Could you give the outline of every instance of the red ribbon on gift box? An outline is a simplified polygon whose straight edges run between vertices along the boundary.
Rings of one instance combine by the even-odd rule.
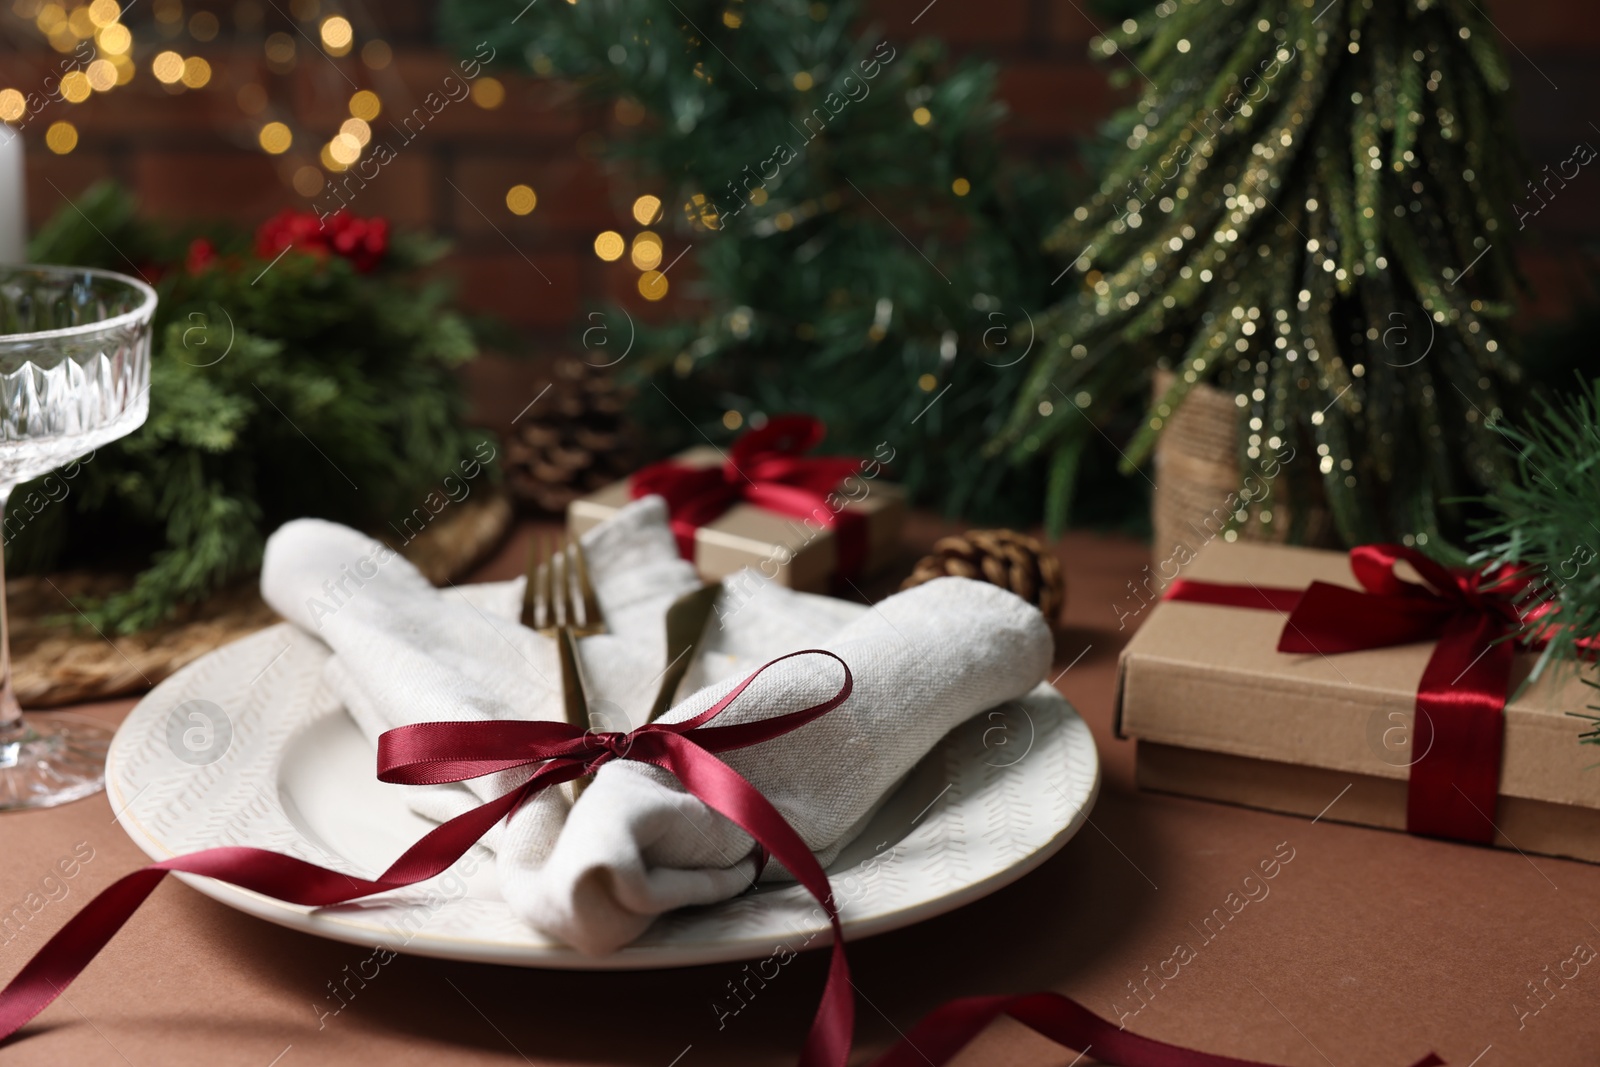
[[[761,853],[779,860],[822,905],[833,931],[831,958],[823,995],[800,1056],[799,1067],[846,1067],[853,1038],[854,1004],[842,931],[827,876],[799,834],[752,784],[713,754],[766,742],[805,725],[844,703],[854,684],[847,664],[832,652],[809,650],[785,655],[762,666],[706,711],[684,722],[647,724],[627,734],[591,732],[563,722],[511,720],[422,723],[386,731],[379,739],[378,770],[381,781],[415,785],[450,783],[529,766],[536,768],[524,784],[431,830],[374,880],[354,877],[291,856],[251,847],[216,847],[152,863],[121,878],[92,899],[43,946],[0,993],[0,1042],[9,1039],[58,997],[171,871],[198,874],[301,906],[327,906],[407,886],[442,874],[495,824],[540,790],[589,774],[612,760],[634,760],[659,766],[678,778],[687,791],[752,835]],[[953,999],[929,1014],[875,1063],[875,1067],[942,1067],[994,1019],[1007,1014],[1067,1048],[1112,1057],[1125,1067],[1272,1067],[1262,1063],[1193,1051],[1125,1031],[1058,993]],[[736,725],[708,726],[769,666],[802,655],[827,655],[843,667],[843,680],[835,696],[799,711]],[[1412,1067],[1442,1067],[1443,1061],[1431,1053]]]
[[[802,455],[820,443],[826,432],[823,422],[808,415],[787,415],[770,418],[762,427],[746,432],[731,445],[722,466],[692,467],[671,459],[645,467],[629,480],[633,499],[656,494],[664,497],[682,558],[694,562],[696,532],[741,501],[787,516],[811,520],[834,532],[838,555],[837,574],[848,579],[859,574],[867,555],[867,527],[865,516],[829,502],[846,478],[859,472],[862,461],[847,457],[814,457]]]
[[[1303,590],[1178,579],[1164,592],[1164,599],[1278,611],[1287,615],[1278,646],[1279,652],[1328,655],[1427,641],[1435,642],[1416,693],[1412,750],[1422,752],[1410,768],[1406,828],[1409,833],[1483,844],[1493,843],[1504,730],[1503,715],[1516,645],[1512,638],[1524,625],[1514,604],[1533,587],[1527,572],[1501,567],[1478,571],[1449,569],[1414,549],[1392,544],[1356,546],[1350,553],[1351,568],[1362,590],[1316,581]],[[1402,580],[1394,571],[1399,562],[1409,563],[1426,584]]]

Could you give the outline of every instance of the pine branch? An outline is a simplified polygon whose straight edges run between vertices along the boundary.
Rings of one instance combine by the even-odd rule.
[[[1503,566],[1521,576],[1531,586],[1518,605],[1525,635],[1536,635],[1547,641],[1534,676],[1553,664],[1571,668],[1600,640],[1600,529],[1595,502],[1600,499],[1600,378],[1585,383],[1580,376],[1577,392],[1542,402],[1542,410],[1522,426],[1497,426],[1515,465],[1516,477],[1494,487],[1485,498],[1494,515],[1478,524],[1474,539],[1482,547],[1472,561],[1486,568]]]
[[[440,254],[438,243],[402,234],[377,272],[361,275],[342,259],[291,251],[271,267],[253,256],[249,235],[225,230],[210,232],[223,261],[194,273],[182,267],[187,237],[140,222],[126,192],[102,185],[42,229],[32,249],[34,259],[130,270],[118,248],[151,274],[160,266],[148,420],[138,431],[80,462],[62,494],[7,542],[8,563],[20,570],[68,567],[137,569],[131,588],[85,609],[97,627],[127,632],[151,625],[257,568],[267,533],[289,518],[317,515],[373,530],[412,508],[479,443],[483,435],[463,426],[464,400],[451,369],[475,354],[471,331],[450,306],[447,287],[412,280],[411,271]],[[17,489],[17,499],[49,486],[51,476]]]
[[[694,246],[671,280],[692,278],[707,312],[639,335],[638,355],[617,369],[643,380],[634,420],[654,433],[658,451],[733,435],[730,427],[786,410],[807,410],[829,423],[828,450],[866,455],[889,437],[898,454],[894,473],[920,500],[976,518],[1024,524],[1038,519],[1046,466],[1042,454],[1024,452],[1010,465],[984,456],[1041,345],[1029,355],[1028,313],[1047,302],[1055,274],[1038,241],[1063,198],[1060,182],[1043,174],[1017,174],[1000,165],[993,66],[949,62],[935,42],[887,38],[864,23],[859,3],[782,0],[595,0],[530,9],[513,27],[492,0],[453,0],[441,7],[446,34],[468,51],[486,38],[499,54],[576,85],[584,96],[629,119],[615,124],[607,141],[630,187],[662,196],[666,216],[656,224],[670,250]],[[779,144],[793,150],[789,163],[763,167]]]

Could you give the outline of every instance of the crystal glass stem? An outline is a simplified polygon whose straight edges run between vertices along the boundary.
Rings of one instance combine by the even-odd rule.
[[[21,735],[25,728],[22,719],[22,710],[16,697],[12,680],[12,666],[10,646],[10,629],[8,616],[3,534],[0,534],[0,745]],[[13,485],[0,485],[0,532],[4,527],[4,514]]]

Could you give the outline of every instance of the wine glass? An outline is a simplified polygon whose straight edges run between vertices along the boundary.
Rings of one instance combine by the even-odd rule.
[[[155,291],[143,282],[108,271],[57,266],[0,266],[0,523],[14,487],[91,452],[141,426],[148,413],[152,318],[158,300]],[[3,555],[0,551],[0,810],[53,806],[98,792],[103,786],[105,758],[113,730],[89,720],[23,714],[13,689],[9,641],[11,632],[5,615]]]

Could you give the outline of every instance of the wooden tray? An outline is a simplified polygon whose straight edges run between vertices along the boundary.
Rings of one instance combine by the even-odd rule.
[[[74,605],[83,598],[100,596],[127,587],[127,575],[86,572],[68,572],[46,576],[24,575],[10,580],[8,608],[12,629],[13,679],[17,697],[25,708],[51,707],[144,692],[202,654],[277,622],[276,614],[261,600],[254,579],[220,591],[200,604],[185,606],[174,619],[137,634],[112,636],[99,633],[79,614],[74,625],[63,620],[75,614]],[[463,577],[497,548],[511,527],[512,511],[506,496],[488,493],[450,508],[399,551],[437,585]]]

